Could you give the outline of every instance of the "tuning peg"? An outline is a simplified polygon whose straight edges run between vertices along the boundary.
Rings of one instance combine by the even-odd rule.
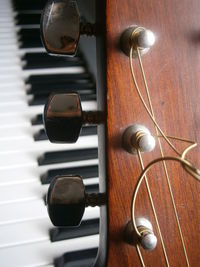
[[[134,25],[126,29],[123,33],[120,40],[121,44],[121,48],[124,53],[128,56],[129,56],[130,50],[132,46],[133,48],[133,56],[137,56],[137,48],[139,48],[141,55],[142,55],[148,52],[152,45],[153,46],[155,42],[155,36],[153,32],[143,27],[142,27]]]
[[[95,206],[99,206],[105,204],[105,194],[101,193],[95,194],[86,194],[85,189],[81,176],[57,176],[51,183],[48,191],[47,198],[47,203],[49,216],[52,222],[56,226],[78,226],[80,223],[84,213],[85,207],[90,206],[94,207]]]
[[[152,136],[150,132],[145,126],[137,124],[135,124],[126,128],[126,129],[123,134],[122,139],[122,144],[124,149],[128,152],[132,154],[136,154],[138,149],[142,152],[148,152],[152,151],[155,147],[156,142],[155,141],[154,137]]]
[[[53,54],[63,55],[70,56],[75,56],[77,50],[80,34],[93,35],[95,34],[95,26],[89,23],[84,23],[80,21],[80,16],[77,5],[76,1],[66,0],[51,0],[47,2],[43,12],[41,19],[41,35],[43,43],[48,53]]]
[[[46,133],[50,141],[56,143],[72,143],[76,142],[79,136],[83,124],[96,124],[100,123],[104,120],[102,112],[98,111],[90,111],[86,112],[82,111],[81,103],[79,95],[76,93],[64,93],[60,94],[52,94],[49,98],[47,103],[44,109],[44,122]]]

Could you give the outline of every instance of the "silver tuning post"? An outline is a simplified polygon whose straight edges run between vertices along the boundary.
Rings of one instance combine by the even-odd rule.
[[[74,56],[76,55],[80,34],[92,35],[96,34],[95,33],[95,25],[81,21],[79,12],[78,7],[76,1],[72,0],[48,0],[43,12],[41,19],[41,35],[44,46],[48,53],[57,55]]]
[[[138,149],[141,151],[139,152],[148,152],[152,151],[155,147],[156,142],[155,141],[154,137],[152,136],[150,132],[145,126],[137,124],[135,124],[128,127],[123,134],[122,139],[122,145],[124,149],[128,152],[132,154],[136,154]]]
[[[148,250],[150,251],[156,248],[157,244],[157,237],[155,236],[151,222],[147,219],[142,217],[138,217],[137,219],[136,217],[136,225],[138,230],[140,234],[140,238],[135,232],[131,221],[130,220],[126,226],[124,234],[125,240],[128,243],[135,246],[139,244],[146,250]]]
[[[142,55],[148,52],[151,46],[153,46],[155,42],[155,36],[153,32],[143,27],[142,27],[134,25],[132,26],[131,26],[123,32],[120,42],[122,51],[128,56],[129,56],[130,50],[132,46],[133,48],[133,56],[136,57],[137,55],[137,48],[139,48],[141,55]]]

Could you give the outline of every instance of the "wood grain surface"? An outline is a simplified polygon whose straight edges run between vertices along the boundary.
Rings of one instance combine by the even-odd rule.
[[[125,243],[123,236],[124,229],[131,216],[130,208],[132,194],[141,170],[137,157],[127,153],[121,146],[122,135],[127,126],[137,123],[146,125],[154,135],[155,131],[153,124],[146,113],[138,97],[132,80],[128,57],[121,52],[119,45],[120,36],[127,27],[134,24],[145,27],[153,31],[156,36],[156,42],[148,54],[142,57],[156,118],[159,124],[166,134],[192,139],[200,143],[200,0],[124,0],[106,0],[106,74],[107,126],[107,155],[106,159],[107,167],[108,217],[108,234],[107,267],[125,267],[140,266],[139,258],[134,247]],[[167,163],[171,182],[189,259],[190,266],[200,266],[200,213],[199,209],[200,199],[200,184],[190,176],[176,163]],[[170,266],[187,266],[183,251],[167,184],[161,164],[153,168],[148,177],[157,213],[169,260]],[[157,248],[151,252],[147,252],[141,249],[144,260],[146,266],[166,266],[165,259],[162,251],[161,244],[149,201],[145,184],[143,184],[138,197],[136,208],[136,215],[148,218],[152,222],[158,241]],[[143,154],[145,165],[152,160],[160,156],[157,144],[155,151],[151,153]],[[187,157],[195,163],[200,164],[199,159],[200,151],[198,147]],[[138,60],[134,60],[134,65],[139,85],[143,85],[139,69]],[[164,155],[174,155],[171,149],[163,141]],[[174,142],[181,151],[186,145],[179,142]]]

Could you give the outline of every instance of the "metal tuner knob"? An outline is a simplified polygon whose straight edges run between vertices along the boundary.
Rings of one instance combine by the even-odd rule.
[[[129,56],[130,50],[132,46],[134,50],[133,52],[133,56],[135,56],[137,55],[136,50],[138,48],[140,49],[140,53],[143,54],[147,53],[149,51],[150,47],[154,45],[155,41],[155,36],[153,32],[143,27],[133,25],[124,31],[121,37],[121,48],[124,53],[128,56]]]
[[[122,145],[124,149],[128,152],[132,154],[136,154],[138,149],[142,152],[148,152],[152,151],[155,147],[156,142],[155,141],[154,137],[152,136],[150,132],[145,126],[139,124],[135,124],[130,126],[124,131],[122,138]]]
[[[86,194],[85,189],[81,176],[57,176],[51,183],[48,191],[47,198],[47,204],[49,216],[52,222],[56,226],[78,226],[81,222],[84,213],[85,207],[90,206],[94,207],[95,206],[99,206],[105,204],[105,194],[101,193],[95,194]]]
[[[126,226],[124,234],[125,240],[128,243],[135,246],[139,244],[146,250],[154,250],[157,244],[157,238],[154,234],[153,229],[151,222],[147,219],[143,217],[139,217],[137,218],[136,219],[136,224],[138,231],[140,234],[140,236],[137,235],[133,227],[132,221],[129,221]]]
[[[138,218],[136,218],[136,223],[138,230],[139,231],[141,235],[140,242],[141,246],[146,250],[151,250],[155,249],[155,248],[157,244],[157,238],[154,234],[152,225],[150,221],[144,218],[140,217]]]
[[[87,111],[89,112],[82,111],[81,103],[79,95],[76,93],[62,93],[60,94],[53,94],[49,97],[48,101],[45,106],[44,111],[44,122],[46,133],[50,141],[54,143],[72,143],[76,142],[79,136],[83,124],[95,124],[102,123],[104,119],[103,113],[99,111]]]
[[[77,5],[76,1],[72,0],[48,0],[43,12],[41,19],[41,35],[43,43],[48,53],[53,54],[71,56],[75,56],[77,50],[80,34],[93,35],[95,34],[95,26],[89,23],[84,23],[80,21],[80,16]]]

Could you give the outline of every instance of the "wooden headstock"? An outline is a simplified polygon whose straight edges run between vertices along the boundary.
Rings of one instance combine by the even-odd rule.
[[[99,254],[96,266],[136,266],[142,266],[135,247],[127,243],[125,239],[125,228],[131,217],[131,204],[132,196],[141,173],[141,167],[137,155],[133,155],[124,150],[122,143],[123,134],[127,127],[134,124],[141,124],[146,126],[155,137],[155,128],[137,94],[131,73],[129,59],[122,51],[120,47],[120,38],[125,29],[132,25],[138,25],[150,29],[156,36],[156,43],[149,52],[142,57],[143,64],[150,92],[155,116],[157,121],[166,134],[194,140],[199,143],[199,117],[200,113],[199,106],[200,95],[198,87],[200,83],[199,68],[199,12],[200,5],[198,1],[147,1],[128,1],[110,0],[97,4],[98,15],[103,8],[105,16],[99,15],[101,23],[99,28],[101,33],[105,38],[105,43],[99,41],[97,46],[99,54],[98,84],[99,96],[104,89],[105,94],[100,106],[101,108],[106,101],[107,117],[105,144],[106,158],[104,162],[104,169],[101,168],[100,177],[106,179],[102,182],[102,191],[106,188],[108,196],[107,213],[107,229],[105,227],[106,207],[102,207],[101,238]],[[186,254],[185,254],[168,184],[162,162],[153,167],[148,174],[148,180],[163,240],[165,252],[163,248],[145,184],[141,184],[136,203],[135,217],[144,217],[150,220],[153,226],[154,232],[158,239],[157,248],[150,252],[140,249],[145,266],[198,266],[200,259],[199,252],[200,234],[199,227],[200,213],[198,209],[200,190],[199,182],[191,177],[180,164],[173,161],[166,163],[168,174],[184,242]],[[133,58],[133,65],[137,81],[144,95],[145,91],[138,58]],[[160,157],[160,153],[157,139],[156,148],[153,152],[142,154],[145,166],[154,159]],[[164,156],[175,156],[175,152],[161,139]],[[188,154],[188,159],[196,165],[198,161],[199,147]],[[177,149],[182,151],[186,146],[185,142],[171,141]],[[103,44],[105,44],[105,57],[101,56]],[[100,143],[100,158],[104,152]],[[107,255],[102,253],[107,246]],[[107,240],[105,236],[105,228],[107,231]]]

